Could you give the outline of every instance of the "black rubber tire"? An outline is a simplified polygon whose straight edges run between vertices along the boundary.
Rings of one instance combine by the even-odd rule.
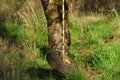
[[[49,51],[46,58],[47,58],[48,63],[56,70],[60,72],[61,73],[65,74],[69,74],[77,71],[78,68],[77,65],[73,60],[68,57],[69,56],[64,55],[64,61],[63,59],[63,55],[60,53],[56,51]]]

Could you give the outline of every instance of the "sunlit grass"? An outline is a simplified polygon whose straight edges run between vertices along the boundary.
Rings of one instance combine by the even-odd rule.
[[[75,17],[69,18],[69,27],[71,35],[71,44],[69,53],[69,57],[70,57],[77,63],[80,68],[77,73],[75,73],[68,75],[62,75],[59,73],[53,70],[48,64],[46,60],[46,56],[48,48],[48,39],[46,22],[45,17],[38,9],[38,11],[34,9],[34,3],[32,2],[24,7],[22,9],[15,12],[17,14],[18,18],[18,22],[11,18],[7,20],[7,14],[11,14],[9,12],[13,11],[14,13],[14,6],[9,5],[13,3],[9,0],[4,0],[4,3],[0,9],[0,11],[3,7],[3,9],[0,14],[0,16],[2,15],[6,17],[6,21],[1,23],[0,24],[0,34],[2,38],[0,38],[0,51],[1,49],[0,56],[0,75],[6,75],[2,77],[7,77],[7,79],[14,80],[26,80],[24,79],[31,80],[36,80],[40,79],[51,80],[58,80],[56,79],[65,80],[97,80],[119,80],[120,78],[120,53],[120,48],[119,50],[120,44],[120,40],[119,36],[120,34],[119,30],[120,30],[119,18],[115,18],[114,16],[108,15],[107,16],[103,15],[98,15],[91,13],[91,15],[82,15],[79,17]],[[7,74],[3,73],[1,72],[7,72]],[[6,15],[3,15],[4,11]],[[29,0],[26,1],[29,3]]]
[[[115,28],[118,24],[116,19],[109,16],[109,18],[104,16],[101,16],[100,20],[99,18],[98,20],[96,15],[96,20],[92,21],[90,21],[90,23],[86,21],[87,22],[79,21],[74,21],[71,23],[70,24],[71,38],[72,44],[70,52],[70,57],[71,57],[76,61],[81,61],[79,62],[85,61],[85,63],[82,64],[84,64],[87,66],[92,66],[95,70],[97,75],[91,75],[91,79],[94,76],[95,80],[115,80],[119,78],[120,77],[119,74],[119,56],[120,58],[119,53],[120,53],[119,48],[119,38],[114,41],[115,40],[114,38],[119,32],[118,30],[114,30],[114,26]],[[115,77],[114,73],[116,73],[117,76]],[[109,39],[110,37],[114,37],[110,39]],[[78,20],[81,18],[77,19]],[[96,72],[98,71],[99,73]],[[85,64],[86,62],[87,64]],[[81,24],[83,25],[80,25]],[[89,74],[89,71],[88,72]]]

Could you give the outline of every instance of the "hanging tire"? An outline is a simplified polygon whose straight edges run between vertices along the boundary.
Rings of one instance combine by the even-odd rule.
[[[63,56],[62,54],[56,51],[49,51],[46,58],[47,58],[47,60],[49,64],[50,65],[56,70],[64,74],[69,74],[77,71],[78,68],[76,63],[70,58],[66,55]],[[64,57],[64,58],[63,59],[63,57]]]

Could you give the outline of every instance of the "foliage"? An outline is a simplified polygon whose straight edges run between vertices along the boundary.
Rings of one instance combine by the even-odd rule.
[[[1,0],[0,3],[1,4],[0,11],[0,80],[3,80],[3,78],[6,78],[6,80],[37,80],[41,79],[50,80],[119,80],[120,78],[120,58],[119,60],[120,54],[120,49],[119,51],[120,43],[120,32],[119,15],[115,15],[115,13],[111,13],[106,15],[100,14],[90,13],[90,15],[86,14],[81,14],[80,18],[75,16],[70,18],[69,19],[69,26],[71,34],[71,45],[69,53],[69,57],[70,57],[77,63],[80,68],[77,73],[74,73],[70,75],[64,75],[52,69],[48,64],[45,58],[48,48],[48,44],[47,31],[46,20],[44,15],[42,9],[40,9],[40,5],[35,5],[34,1],[30,0]]]

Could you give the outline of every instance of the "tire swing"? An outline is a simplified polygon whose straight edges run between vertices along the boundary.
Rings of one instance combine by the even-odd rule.
[[[67,51],[65,51],[66,44],[65,43],[65,19],[64,21],[65,17],[65,13],[66,15],[65,10],[65,0],[63,0],[62,3],[62,38],[61,49],[62,47],[61,51],[57,51],[53,49],[50,48],[50,49],[47,54],[47,60],[50,66],[53,67],[53,68],[61,73],[66,74],[70,74],[78,70],[76,69],[78,68],[76,64],[72,59],[68,57],[67,53],[69,52]],[[51,36],[50,34],[49,36]],[[58,35],[57,37],[59,37]],[[69,38],[68,40],[70,40]],[[69,50],[68,48],[67,50]]]

